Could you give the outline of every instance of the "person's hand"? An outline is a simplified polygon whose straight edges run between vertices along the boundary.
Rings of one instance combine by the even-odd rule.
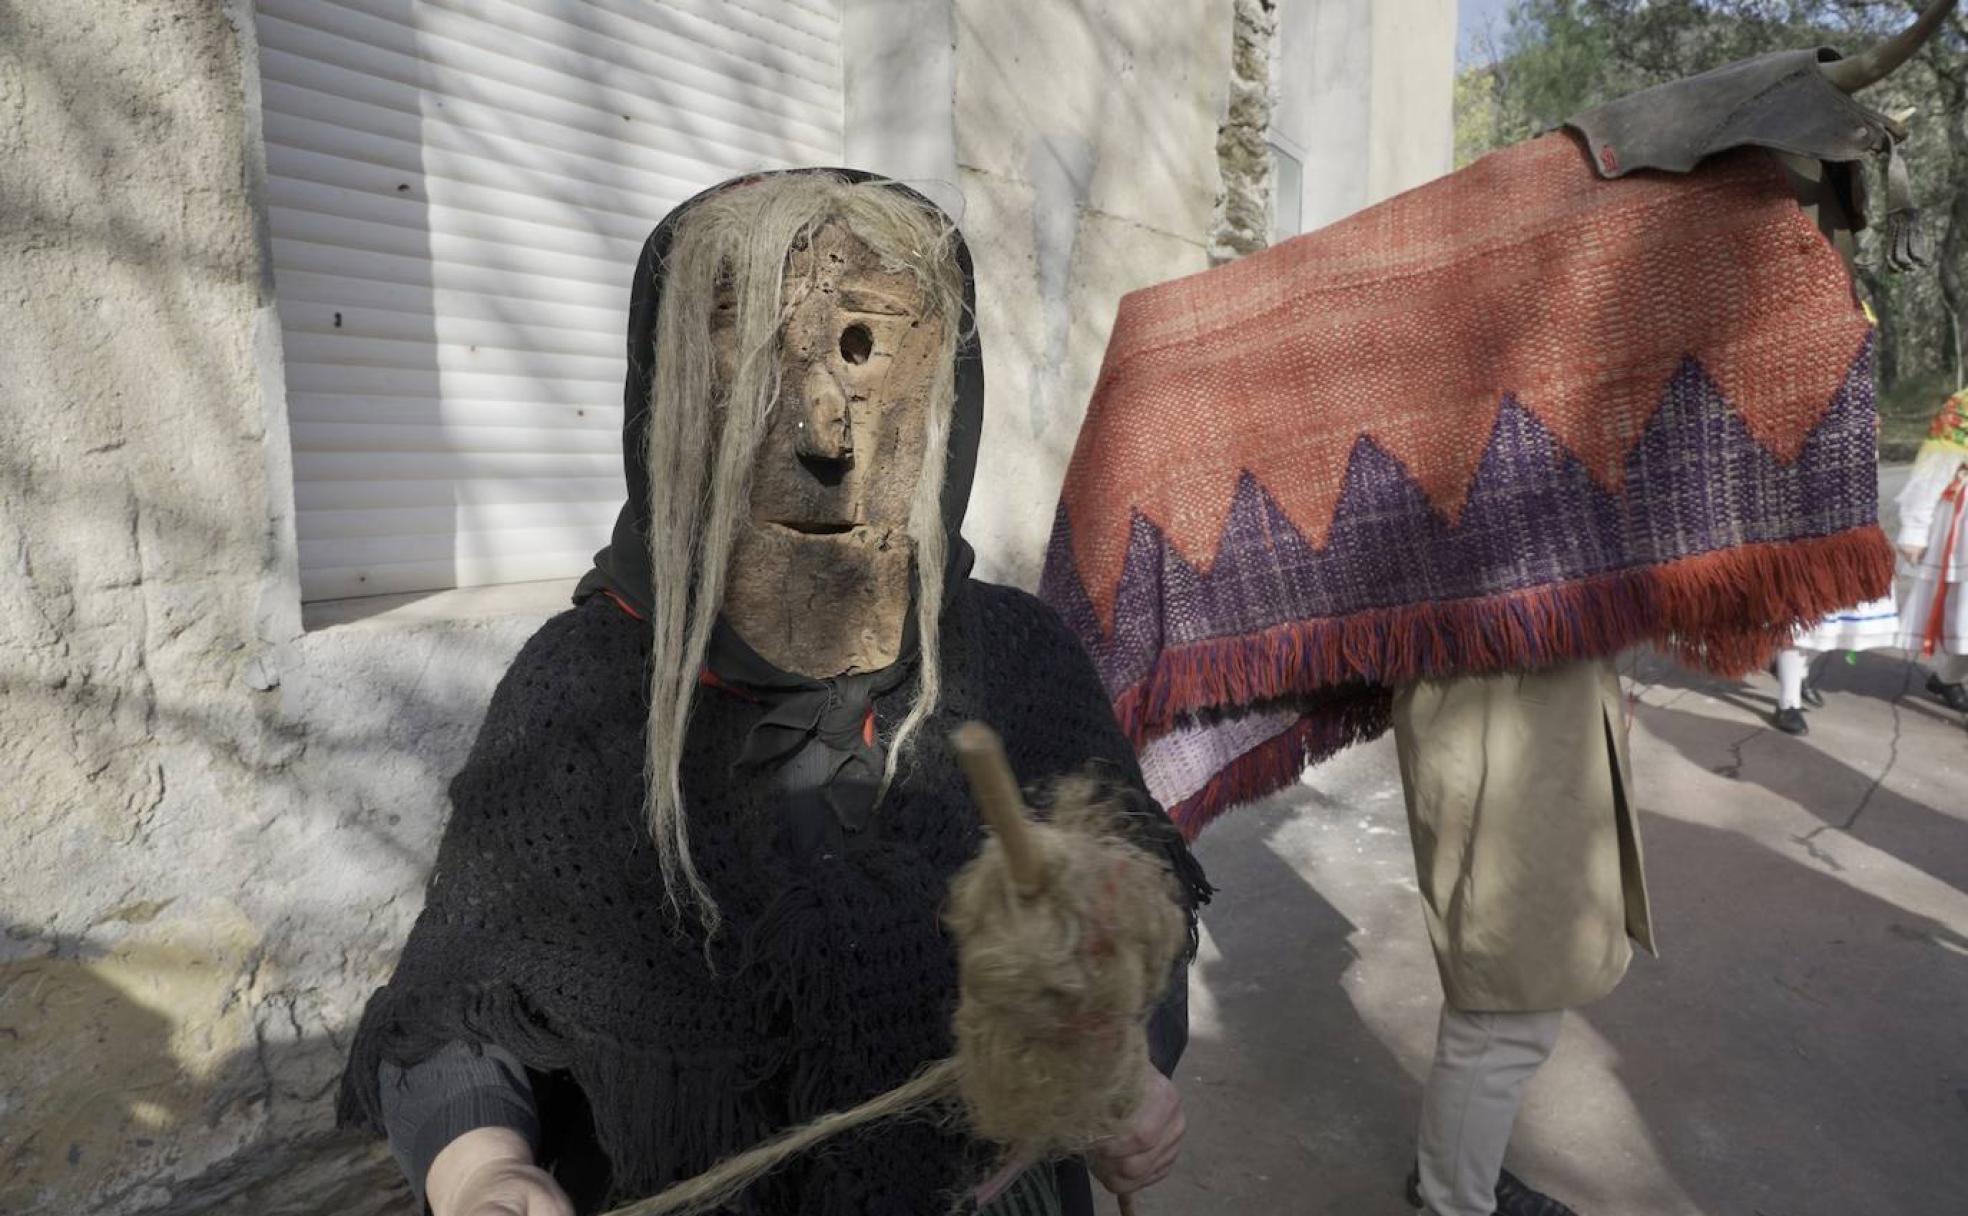
[[[1142,1100],[1127,1131],[1096,1144],[1086,1157],[1089,1169],[1105,1188],[1118,1195],[1127,1195],[1154,1185],[1167,1176],[1178,1158],[1186,1125],[1180,1094],[1174,1084],[1147,1064]]]
[[[549,1174],[534,1165],[531,1150],[524,1137],[509,1128],[480,1128],[455,1138],[436,1156],[427,1177],[426,1193],[434,1216],[575,1216],[571,1201]]]
[[[1918,566],[1924,556],[1925,546],[1905,544],[1897,545],[1898,552],[1909,566]]]

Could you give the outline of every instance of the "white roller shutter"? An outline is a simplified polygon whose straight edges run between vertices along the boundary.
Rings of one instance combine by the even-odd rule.
[[[751,169],[841,161],[842,79],[839,16],[831,0],[258,0],[270,220],[292,432],[303,599],[311,600],[575,576],[585,569],[622,500],[619,443],[626,301],[639,244],[667,209],[704,186]]]

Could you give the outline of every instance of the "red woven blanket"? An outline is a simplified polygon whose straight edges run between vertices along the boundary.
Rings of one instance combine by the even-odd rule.
[[[1384,727],[1389,686],[1418,676],[1528,668],[1658,640],[1705,670],[1738,673],[1761,663],[1797,623],[1885,591],[1891,552],[1877,525],[1870,331],[1839,258],[1795,204],[1778,165],[1756,150],[1718,157],[1693,174],[1598,179],[1569,134],[1521,144],[1332,226],[1223,267],[1131,294],[1122,301],[1100,378],[1068,471],[1041,590],[1090,649],[1161,798],[1193,834],[1212,813],[1292,781],[1306,762]]]

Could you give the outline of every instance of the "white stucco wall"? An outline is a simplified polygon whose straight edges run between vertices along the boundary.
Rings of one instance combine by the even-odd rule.
[[[1306,151],[1302,196],[1302,231],[1311,231],[1450,170],[1453,156],[1452,100],[1457,0],[1281,0],[1275,129]]]
[[[565,594],[560,585],[427,600],[389,612],[316,611],[303,632],[295,577],[290,457],[259,180],[257,62],[248,0],[15,0],[0,7],[0,577],[0,1183],[0,1211],[15,1216],[407,1212],[403,1189],[377,1147],[329,1131],[331,1090],[361,998],[386,976],[414,916],[446,810],[444,794],[510,655]],[[1121,293],[1207,266],[1234,0],[1007,5],[991,0],[853,0],[848,35],[887,46],[849,70],[850,158],[919,182],[946,182],[977,257],[991,401],[971,532],[985,577],[1035,581],[1061,476]]]
[[[985,341],[988,405],[977,487],[965,532],[979,551],[980,577],[1032,586],[1037,581],[1063,470],[1094,382],[1118,298],[1128,290],[1206,268],[1218,183],[1214,142],[1228,87],[1232,0],[1099,0],[1043,5],[1012,5],[993,0],[956,0],[957,163],[966,206],[962,224],[977,256],[980,322]]]

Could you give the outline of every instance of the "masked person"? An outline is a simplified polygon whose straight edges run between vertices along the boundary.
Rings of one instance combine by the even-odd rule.
[[[1902,645],[1918,656],[1938,660],[1925,685],[1929,694],[1956,711],[1968,711],[1968,590],[1964,590],[1964,571],[1968,569],[1968,519],[1964,518],[1964,501],[1968,499],[1968,389],[1951,397],[1936,414],[1898,499],[1897,548],[1912,574],[1911,591],[1902,609],[1903,629]]]
[[[979,850],[982,832],[946,738],[956,723],[977,718],[998,729],[1018,777],[1034,782],[1099,764],[1129,800],[1131,838],[1164,858],[1192,911],[1208,886],[1142,780],[1088,659],[1053,613],[1027,594],[970,580],[971,552],[960,536],[981,428],[982,383],[969,255],[950,221],[913,191],[839,170],[739,178],[674,211],[644,245],[631,300],[624,436],[630,502],[569,610],[528,641],[499,686],[468,762],[450,787],[453,807],[421,914],[393,978],[368,1004],[341,1093],[343,1119],[382,1131],[434,1216],[585,1213],[656,1192],[786,1128],[885,1092],[949,1053],[958,974],[939,913],[949,878]],[[1004,1171],[989,1149],[928,1120],[868,1127],[775,1173],[741,1197],[733,1211],[914,1215],[947,1210],[997,1170],[987,1212],[1090,1212],[1091,1186],[1079,1162]],[[1085,1165],[1123,1193],[1154,1182],[1171,1166],[1183,1132],[1179,1099],[1160,1073],[1147,1077],[1132,1132],[1096,1148]],[[1148,1031],[1159,1067],[1171,1068],[1186,1034],[1179,975]]]
[[[1654,947],[1616,656],[1650,642],[1699,670],[1734,679],[1765,664],[1797,624],[1882,597],[1892,585],[1892,548],[1878,526],[1873,330],[1855,295],[1846,258],[1863,220],[1860,161],[1885,154],[1889,263],[1916,263],[1921,245],[1894,122],[1850,99],[1916,51],[1953,5],[1935,0],[1910,30],[1846,62],[1815,48],[1764,56],[1622,98],[1325,228],[1233,262],[1123,296],[1060,498],[1041,591],[1087,645],[1156,792],[1185,831],[1296,781],[1308,765],[1392,728],[1422,899],[1444,999],[1406,1193],[1425,1216],[1568,1216],[1572,1209],[1502,1170],[1523,1094],[1555,1046],[1567,1012],[1611,994],[1638,948]]]

